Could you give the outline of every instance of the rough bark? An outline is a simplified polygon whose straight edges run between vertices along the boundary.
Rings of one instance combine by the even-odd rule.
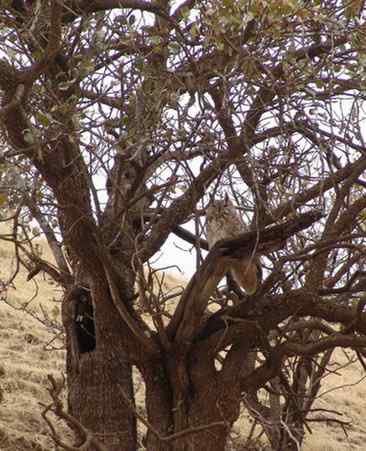
[[[231,426],[239,415],[240,395],[239,377],[231,375],[226,378],[215,368],[213,355],[207,355],[194,349],[185,354],[182,350],[171,350],[165,354],[159,365],[149,365],[142,370],[146,387],[146,399],[147,413],[150,423],[159,434],[159,437],[151,431],[147,434],[147,450],[152,451],[224,451]]]
[[[124,395],[126,388],[130,389],[128,395],[132,400],[133,394],[133,389],[131,373],[131,366],[120,360],[116,360],[112,350],[112,354],[108,354],[104,350],[87,353],[81,356],[77,372],[68,374],[69,406],[70,413],[74,416],[86,427],[91,430],[98,439],[107,446],[109,451],[136,451],[136,427],[134,415],[129,411],[125,401]]]
[[[143,368],[143,373],[146,390],[146,412],[150,423],[161,436],[165,437],[172,433],[173,429],[172,394],[171,386],[164,367],[160,362],[156,363],[151,362]],[[146,437],[146,446],[147,450],[162,451],[172,451],[173,442],[160,440],[156,434],[148,429]]]
[[[75,328],[75,301],[74,291],[69,295],[65,297],[63,308],[63,320],[66,334],[67,356],[68,404],[70,413],[84,426],[93,432],[96,437],[107,446],[109,451],[133,451],[137,450],[136,439],[136,418],[130,406],[134,399],[134,395],[131,364],[126,361],[121,351],[121,341],[123,341],[123,329],[121,325],[120,318],[113,308],[108,309],[111,313],[103,319],[103,328],[107,333],[101,333],[96,322],[96,331],[97,341],[96,348],[90,352],[81,352]],[[94,299],[94,305],[112,304],[111,299]],[[98,307],[95,311],[95,319],[97,316]]]

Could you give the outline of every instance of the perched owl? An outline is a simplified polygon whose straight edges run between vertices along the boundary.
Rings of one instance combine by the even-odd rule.
[[[206,225],[207,237],[209,248],[212,248],[216,242],[222,239],[229,239],[237,237],[238,235],[247,231],[247,228],[236,208],[227,196],[222,200],[215,200],[211,202],[206,210],[206,217],[207,221]],[[250,295],[254,294],[258,287],[260,274],[260,263],[258,259],[251,256],[243,260],[233,261],[230,265],[230,272],[236,283]]]

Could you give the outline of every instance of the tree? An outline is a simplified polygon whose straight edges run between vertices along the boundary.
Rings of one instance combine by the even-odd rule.
[[[2,1],[0,41],[1,49],[0,72],[2,141],[1,200],[3,218],[13,222],[12,236],[18,260],[30,270],[29,279],[42,270],[64,287],[63,321],[66,337],[69,414],[111,451],[136,450],[136,423],[131,368],[136,365],[146,386],[147,449],[157,451],[224,450],[232,424],[238,418],[241,402],[262,425],[274,450],[296,450],[302,443],[306,422],[334,347],[353,347],[363,363],[362,348],[366,345],[365,286],[365,183],[361,176],[366,167],[364,137],[362,133],[365,77],[363,8],[358,2],[322,1],[186,1],[177,3],[166,0],[35,1]],[[156,272],[150,264],[170,235],[175,233],[195,247],[197,271],[182,292],[176,291],[174,311],[166,309],[171,296],[156,288]],[[201,228],[209,194],[217,196],[227,192],[251,222],[251,232],[217,244],[202,263],[202,252],[207,246]],[[263,258],[264,278],[258,291],[249,298],[231,283],[227,290],[216,289],[230,262],[250,256]],[[44,261],[32,244],[34,220],[47,240],[57,263]],[[195,233],[182,226],[191,220]],[[268,391],[269,403],[258,394]]]

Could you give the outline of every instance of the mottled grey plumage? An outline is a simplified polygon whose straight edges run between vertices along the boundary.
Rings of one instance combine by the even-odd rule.
[[[207,237],[209,248],[212,248],[216,242],[222,239],[234,238],[240,234],[246,232],[247,228],[238,211],[228,197],[223,200],[215,200],[210,203],[206,211],[207,224],[206,225]],[[249,257],[241,261],[234,261],[230,262],[230,271],[235,281],[249,294],[254,294],[258,286],[258,274],[260,270],[260,260]]]

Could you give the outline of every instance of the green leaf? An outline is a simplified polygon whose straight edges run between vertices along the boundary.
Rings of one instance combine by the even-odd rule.
[[[24,141],[28,144],[31,145],[35,144],[34,143],[34,137],[32,131],[29,129],[25,129],[23,132]]]
[[[51,123],[50,117],[47,114],[40,111],[39,110],[36,114],[36,117],[37,119],[43,126],[48,127]]]

